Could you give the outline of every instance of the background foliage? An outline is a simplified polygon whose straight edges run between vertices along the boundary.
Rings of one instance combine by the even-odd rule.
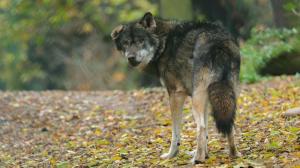
[[[241,67],[241,72],[240,76],[242,81],[249,83],[254,82],[262,78],[261,74],[259,73],[262,68],[266,66],[267,62],[283,53],[299,52],[299,48],[296,46],[299,46],[299,33],[297,29],[272,29],[268,28],[260,30],[259,28],[254,28],[251,33],[251,38],[245,42],[242,46],[241,51],[243,58],[243,64]]]
[[[299,24],[299,0],[291,0],[286,1],[278,0],[245,0],[241,1],[229,0],[216,2],[205,0],[198,1],[194,0],[175,2],[171,0],[88,0],[1,0],[0,5],[0,89],[14,90],[19,89],[33,90],[54,89],[74,89],[79,90],[106,89],[126,89],[158,85],[158,81],[149,76],[145,76],[131,69],[115,50],[109,36],[111,29],[118,24],[140,18],[146,10],[165,18],[204,20],[220,20],[234,35],[240,42],[244,59],[241,77],[244,82],[253,82],[261,78],[260,69],[266,65],[270,59],[284,52],[294,51],[299,35],[297,28]],[[286,27],[284,30],[270,29],[266,27],[273,27],[279,28]],[[280,20],[278,16],[285,16],[284,23]]]

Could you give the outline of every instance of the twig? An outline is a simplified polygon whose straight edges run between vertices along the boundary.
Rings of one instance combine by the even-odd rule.
[[[296,108],[295,108],[287,110],[284,114],[284,116],[288,116],[286,117],[290,116],[293,116],[300,115],[300,107]]]
[[[294,9],[292,9],[292,11],[296,16],[300,17],[300,12],[299,12]]]

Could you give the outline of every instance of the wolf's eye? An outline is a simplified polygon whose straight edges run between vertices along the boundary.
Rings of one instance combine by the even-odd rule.
[[[127,40],[123,42],[123,46],[127,47],[128,45],[129,47],[129,41]]]
[[[143,45],[144,44],[144,40],[143,39],[139,39],[137,40],[136,40],[139,45]]]

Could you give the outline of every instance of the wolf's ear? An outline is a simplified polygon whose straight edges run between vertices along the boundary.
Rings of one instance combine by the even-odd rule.
[[[151,12],[146,12],[148,13],[145,13],[143,17],[140,21],[139,23],[144,27],[147,28],[154,28],[156,27],[156,23],[154,18]]]
[[[113,40],[117,39],[121,32],[124,30],[124,26],[122,25],[120,25],[118,26],[112,30],[111,37]]]

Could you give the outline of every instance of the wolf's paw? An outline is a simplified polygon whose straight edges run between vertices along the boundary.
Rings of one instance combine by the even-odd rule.
[[[193,159],[191,161],[193,165],[197,164],[201,164],[205,162],[205,153],[199,154],[196,150],[191,152],[194,153]]]
[[[193,165],[198,164],[203,164],[205,161],[205,157],[200,157],[202,158],[197,157],[199,158],[193,157],[193,160],[192,158],[191,162]]]
[[[242,154],[240,152],[236,151],[234,152],[230,152],[230,158],[234,159],[237,158],[242,157]]]
[[[193,157],[195,155],[196,151],[197,150],[193,150],[193,151],[186,152],[186,154]],[[206,152],[205,157],[205,159],[208,159],[209,157],[208,152]]]
[[[160,156],[160,158],[165,159],[169,159],[175,157],[177,155],[178,151],[174,152],[171,152],[165,153]]]

